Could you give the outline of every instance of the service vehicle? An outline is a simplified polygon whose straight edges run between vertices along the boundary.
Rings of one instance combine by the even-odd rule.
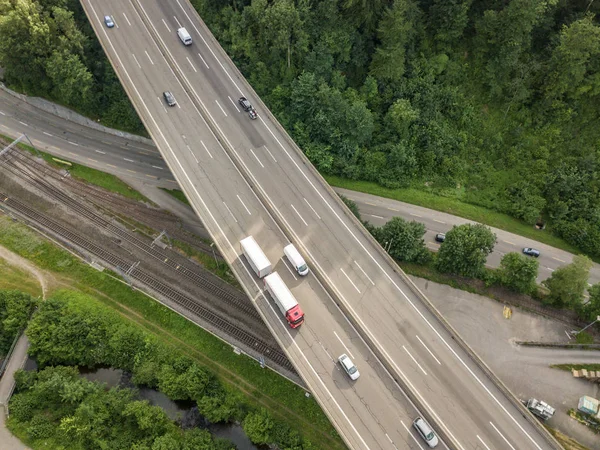
[[[277,272],[274,272],[264,278],[264,282],[266,289],[269,293],[286,319],[291,328],[298,328],[304,321],[304,314],[297,301]]]
[[[288,244],[284,249],[284,253],[291,265],[292,265],[299,275],[304,276],[308,274],[309,270],[307,265],[304,259],[293,244]]]
[[[543,401],[538,400],[534,398],[530,398],[526,403],[526,407],[535,415],[540,418],[544,420],[548,420],[553,416],[555,412],[555,408],[551,407],[550,405]]]

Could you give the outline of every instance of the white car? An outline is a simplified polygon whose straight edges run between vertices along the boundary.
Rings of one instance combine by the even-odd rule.
[[[418,416],[413,422],[413,426],[417,431],[420,436],[424,439],[429,447],[433,448],[437,446],[439,442],[437,437],[435,433],[425,420]]]
[[[346,354],[342,354],[338,359],[339,363],[346,372],[351,379],[355,380],[359,378],[360,374],[358,370],[350,358]]]

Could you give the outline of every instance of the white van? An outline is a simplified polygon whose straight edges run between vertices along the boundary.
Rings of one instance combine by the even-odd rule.
[[[192,39],[190,35],[187,30],[184,27],[177,29],[177,33],[180,39],[184,44],[184,45],[188,46],[192,44]]]
[[[307,265],[305,261],[293,244],[289,244],[284,248],[284,252],[287,258],[299,275],[304,276],[308,274],[309,270]]]

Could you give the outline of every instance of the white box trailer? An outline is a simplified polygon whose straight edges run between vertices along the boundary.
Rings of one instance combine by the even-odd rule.
[[[258,244],[252,236],[249,236],[240,241],[241,249],[251,267],[259,278],[263,278],[272,272],[272,267],[270,262]]]
[[[277,272],[273,272],[273,273],[264,278],[265,287],[274,300],[283,315],[286,319],[291,328],[298,328],[304,321],[304,314],[297,301]]]

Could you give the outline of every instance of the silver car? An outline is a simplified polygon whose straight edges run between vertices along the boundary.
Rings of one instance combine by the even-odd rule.
[[[350,358],[346,354],[342,354],[338,359],[339,363],[346,372],[351,379],[355,380],[359,378],[360,374],[356,367]]]

